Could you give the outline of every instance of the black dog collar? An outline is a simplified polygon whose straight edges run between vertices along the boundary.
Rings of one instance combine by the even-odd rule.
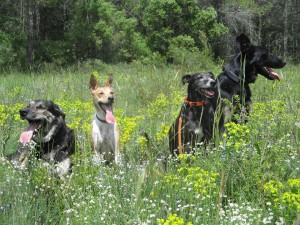
[[[105,120],[100,119],[97,115],[96,113],[96,117],[100,122],[107,123],[107,121]]]

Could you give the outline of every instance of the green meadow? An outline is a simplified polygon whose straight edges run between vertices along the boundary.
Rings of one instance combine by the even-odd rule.
[[[208,154],[203,158],[203,148],[199,148],[194,156],[180,155],[180,162],[169,157],[168,140],[168,129],[177,116],[186,93],[186,87],[181,84],[182,75],[196,72],[211,71],[217,76],[221,70],[221,65],[215,65],[208,68],[196,66],[151,66],[138,63],[110,65],[98,62],[74,66],[61,70],[50,67],[39,72],[23,73],[13,71],[0,74],[0,181],[0,224],[91,224],[140,225],[152,224],[165,225],[256,224],[300,224],[300,217],[300,106],[300,85],[299,66],[287,65],[283,70],[277,70],[281,77],[281,81],[270,81],[260,76],[255,84],[251,85],[253,102],[251,112],[247,123],[240,125],[232,123],[226,124],[226,132],[214,140],[214,144],[207,149]],[[27,122],[19,119],[19,109],[26,106],[29,100],[44,99],[51,100],[60,105],[65,113],[68,126],[76,131],[76,154],[71,157],[74,164],[72,174],[64,180],[58,179],[49,172],[42,162],[35,160],[25,170],[15,170],[3,155],[13,152],[17,147],[20,134],[27,126]],[[113,85],[116,96],[114,112],[120,127],[123,162],[119,165],[106,166],[93,164],[90,133],[90,126],[94,111],[88,86],[91,74],[97,75],[98,81],[104,84],[109,74],[113,75]],[[150,138],[148,143],[144,136],[145,132]]]

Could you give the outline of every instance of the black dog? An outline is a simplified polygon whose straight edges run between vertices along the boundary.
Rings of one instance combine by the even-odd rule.
[[[184,75],[182,78],[182,84],[188,83],[187,96],[181,108],[180,114],[169,130],[169,145],[171,153],[176,156],[182,153],[192,153],[196,145],[202,142],[205,144],[211,140],[213,131],[214,117],[214,108],[210,100],[215,94],[215,89],[216,82],[212,73],[208,72],[204,73],[198,73],[190,75]]]
[[[21,119],[27,120],[29,124],[28,129],[21,134],[19,147],[16,152],[8,157],[16,166],[22,167],[26,166],[29,156],[35,153],[35,157],[44,159],[48,163],[55,164],[55,172],[60,176],[62,176],[70,171],[71,163],[69,156],[75,152],[75,146],[74,131],[69,129],[66,125],[65,120],[65,115],[59,106],[50,101],[42,100],[38,100],[34,101],[31,101],[27,107],[20,110],[20,115]]]
[[[235,106],[240,105],[244,108],[246,112],[245,114],[248,115],[251,102],[251,93],[249,84],[254,83],[259,73],[270,80],[279,80],[279,76],[270,68],[283,68],[286,63],[281,59],[269,53],[267,48],[260,46],[253,46],[248,38],[245,34],[241,34],[236,39],[236,41],[239,51],[228,64],[223,68],[223,72],[217,77],[217,81],[219,88],[221,99],[228,99]],[[225,103],[222,108],[223,115],[220,121],[220,129],[222,130],[224,123],[230,121],[233,113],[232,107]],[[234,96],[238,96],[239,103],[234,102]],[[217,100],[215,96],[215,105]],[[243,121],[243,118],[238,119]]]

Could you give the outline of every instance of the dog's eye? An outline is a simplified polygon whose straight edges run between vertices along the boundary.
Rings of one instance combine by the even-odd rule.
[[[98,95],[103,95],[105,93],[102,91],[98,93],[100,94]]]
[[[46,108],[42,105],[36,105],[36,108],[39,109],[44,109]]]
[[[112,91],[109,93],[112,95],[115,93]]]

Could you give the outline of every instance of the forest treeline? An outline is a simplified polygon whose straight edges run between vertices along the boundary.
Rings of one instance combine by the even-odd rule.
[[[98,59],[106,63],[129,62],[138,60],[150,63],[156,61],[170,63],[199,62],[205,58],[220,59],[227,59],[235,52],[235,37],[242,32],[248,35],[254,43],[269,46],[272,52],[289,61],[300,62],[300,0],[273,0],[269,1],[261,0],[193,0],[2,0],[0,4],[0,67],[21,67],[51,63],[62,66],[88,60]]]

